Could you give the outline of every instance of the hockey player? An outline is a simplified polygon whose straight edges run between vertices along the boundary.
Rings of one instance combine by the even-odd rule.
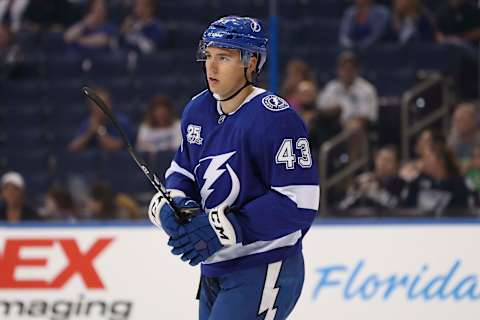
[[[184,110],[181,126],[183,141],[166,174],[166,186],[179,209],[199,207],[198,214],[185,224],[179,224],[173,210],[158,193],[150,202],[149,217],[154,224],[161,227],[170,236],[169,245],[173,247],[172,252],[193,265],[201,264],[201,273],[199,319],[204,320],[286,319],[299,298],[304,280],[304,266],[301,248],[301,241],[314,219],[319,203],[319,182],[311,155],[305,127],[301,119],[281,97],[252,85],[267,59],[267,41],[262,24],[254,18],[228,16],[213,22],[203,34],[198,50],[197,60],[202,62],[208,89],[193,97]]]

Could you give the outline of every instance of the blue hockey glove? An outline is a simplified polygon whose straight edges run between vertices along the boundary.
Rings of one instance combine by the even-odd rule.
[[[179,236],[178,231],[180,225],[176,217],[173,208],[168,203],[161,193],[157,193],[150,202],[148,213],[150,221],[155,225],[162,228],[170,236]],[[170,195],[179,209],[188,208],[200,208],[197,202],[185,196],[184,192],[177,190],[170,190]]]
[[[236,244],[242,241],[241,231],[240,226],[233,212],[228,212],[225,207],[219,207],[209,211],[209,213],[201,212],[188,223],[184,225],[179,226],[177,236],[171,236],[168,244],[173,247],[172,253],[176,255],[182,255],[181,259],[184,261],[189,261],[190,265],[196,265],[204,261],[216,252],[224,247]]]

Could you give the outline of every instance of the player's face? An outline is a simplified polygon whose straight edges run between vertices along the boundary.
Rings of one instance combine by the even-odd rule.
[[[210,47],[206,49],[205,56],[206,59],[205,64],[208,83],[211,91],[217,94],[222,98],[228,97],[241,87],[245,81],[244,70],[244,66],[241,60],[239,50]]]

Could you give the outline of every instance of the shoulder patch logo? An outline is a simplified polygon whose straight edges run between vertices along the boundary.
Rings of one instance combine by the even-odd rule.
[[[262,100],[262,104],[268,109],[272,111],[280,111],[289,108],[289,104],[282,98],[275,95],[267,95],[269,96],[265,96]]]
[[[202,130],[201,126],[193,125],[194,124],[189,124],[187,128],[187,142],[191,144],[193,144],[202,145],[203,139],[201,136],[201,130]]]

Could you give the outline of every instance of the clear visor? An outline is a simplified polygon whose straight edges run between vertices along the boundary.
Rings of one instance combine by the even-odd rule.
[[[240,58],[242,63],[244,67],[248,67],[250,62],[250,60],[253,56],[253,53],[245,51],[243,48],[236,47],[231,45],[226,45],[221,43],[213,42],[209,42],[207,45],[204,41],[200,41],[199,44],[196,54],[196,61],[203,62],[207,61],[206,60],[206,49],[209,47],[213,47],[239,50],[240,54]]]

